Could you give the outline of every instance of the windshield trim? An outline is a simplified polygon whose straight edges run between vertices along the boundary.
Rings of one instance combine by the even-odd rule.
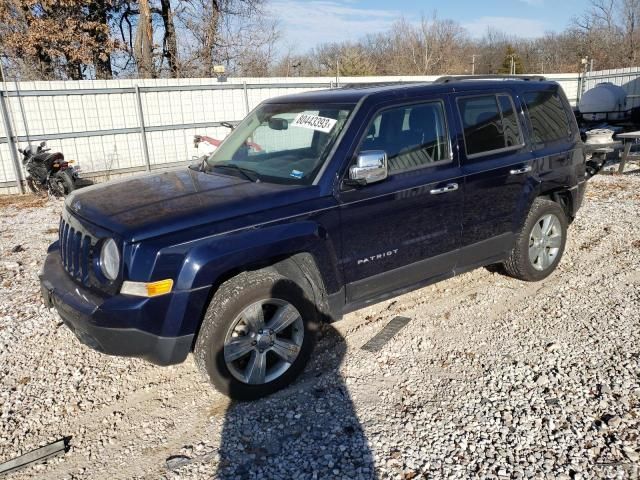
[[[365,95],[355,104],[347,120],[338,136],[334,142],[322,165],[311,184],[314,186],[318,185],[330,163],[332,162],[336,152],[343,140],[347,132],[350,128],[354,118],[368,96],[369,95]],[[324,105],[348,105],[342,103],[320,102]]]

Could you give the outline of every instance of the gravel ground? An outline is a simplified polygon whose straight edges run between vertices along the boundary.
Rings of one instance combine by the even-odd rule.
[[[177,367],[159,368],[137,360],[104,356],[81,346],[53,311],[46,310],[40,301],[37,275],[45,248],[56,236],[60,201],[4,200],[0,205],[0,463],[64,436],[71,436],[71,448],[64,456],[13,474],[11,479],[56,478],[381,478],[639,478],[640,472],[640,175],[600,176],[590,182],[586,201],[571,229],[566,253],[557,272],[543,283],[527,284],[482,269],[362,310],[325,329],[312,364],[294,386],[269,398],[249,404],[231,404],[201,379],[191,358]],[[412,319],[378,354],[362,351],[361,346],[398,314]]]

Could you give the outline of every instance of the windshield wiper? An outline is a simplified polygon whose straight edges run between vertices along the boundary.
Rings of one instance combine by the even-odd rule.
[[[242,176],[252,182],[259,182],[258,173],[253,170],[238,166],[237,164],[229,163],[224,164],[218,164],[208,167],[211,168],[224,168],[236,171],[242,174]]]

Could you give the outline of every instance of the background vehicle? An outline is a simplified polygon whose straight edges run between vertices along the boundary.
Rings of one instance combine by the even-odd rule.
[[[188,168],[142,176],[77,192],[68,198],[62,215],[59,241],[51,245],[41,279],[44,302],[57,308],[64,321],[83,343],[106,353],[141,357],[161,365],[180,363],[192,351],[198,366],[216,388],[236,399],[254,399],[285,387],[303,370],[314,344],[318,323],[339,319],[342,314],[482,266],[502,264],[505,273],[524,281],[539,281],[551,274],[562,258],[568,227],[581,205],[586,184],[584,148],[574,116],[558,84],[522,76],[516,80],[443,79],[433,84],[388,85],[312,92],[271,99],[254,110],[205,161]]]
[[[27,173],[26,182],[29,189],[35,194],[48,193],[54,196],[66,196],[78,187],[77,183],[79,176],[79,168],[72,166],[73,161],[66,161],[62,152],[50,153],[50,149],[46,148],[46,142],[42,142],[37,148],[36,152],[32,152],[32,147],[27,147],[19,150],[23,157],[23,165]]]

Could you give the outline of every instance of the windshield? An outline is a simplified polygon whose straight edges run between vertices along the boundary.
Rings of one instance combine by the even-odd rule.
[[[353,105],[263,104],[251,113],[227,138],[207,160],[207,170],[241,176],[253,181],[300,184],[311,184],[324,163],[332,147],[353,109]]]

